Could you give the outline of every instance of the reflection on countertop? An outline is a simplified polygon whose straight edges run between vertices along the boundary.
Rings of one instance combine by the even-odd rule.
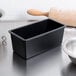
[[[4,61],[6,59],[7,55],[7,47],[6,46],[1,43],[3,42],[0,42],[0,63]]]
[[[64,67],[62,70],[62,76],[76,76],[76,64],[71,63],[66,66],[68,67]]]
[[[60,53],[61,55],[60,48],[61,50],[60,46],[54,49],[50,50],[49,51],[37,56],[32,58],[28,60],[27,61],[18,56],[15,52],[13,55],[13,67],[16,72],[16,73],[20,73],[21,75],[22,76],[26,75],[27,76],[41,76],[39,75],[48,76],[46,75],[50,76],[51,75],[56,76],[54,75],[59,76],[60,76],[60,69],[61,57]]]

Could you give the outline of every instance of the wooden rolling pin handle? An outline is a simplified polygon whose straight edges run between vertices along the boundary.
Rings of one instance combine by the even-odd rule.
[[[49,17],[49,18],[57,21],[61,23],[65,24],[65,26],[74,27],[76,27],[76,16],[75,18],[76,14],[76,13],[75,13],[71,11],[69,12],[63,11],[59,12],[61,11],[54,9],[52,9],[51,14],[48,12],[44,12],[37,10],[33,9],[29,9],[28,11],[27,9],[27,13],[34,16],[44,16]]]
[[[27,13],[34,16],[47,16],[48,18],[49,12],[42,12],[38,10],[33,9],[29,9],[28,11],[27,9]]]

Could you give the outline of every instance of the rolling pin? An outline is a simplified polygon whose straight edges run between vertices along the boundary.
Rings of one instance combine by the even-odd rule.
[[[52,9],[48,12],[43,12],[38,10],[32,9],[27,10],[27,13],[34,16],[44,16],[48,17],[48,18],[56,21],[61,23],[65,25],[65,26],[76,27],[76,11],[74,10],[65,10],[67,11],[63,10],[59,10],[52,8],[54,9]]]

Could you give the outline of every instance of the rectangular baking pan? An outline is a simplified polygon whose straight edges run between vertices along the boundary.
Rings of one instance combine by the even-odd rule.
[[[60,45],[62,41],[64,29],[64,25],[57,22],[49,19],[44,19],[46,20],[43,20],[39,22],[35,23],[22,27],[14,29],[9,31],[11,35],[12,44],[14,52],[18,54],[20,56],[26,59],[28,59],[32,57],[42,53],[48,50],[56,47]]]

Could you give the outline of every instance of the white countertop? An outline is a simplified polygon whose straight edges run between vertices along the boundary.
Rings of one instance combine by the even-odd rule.
[[[51,76],[51,75],[55,76],[53,75],[60,76],[69,76],[68,74],[69,72],[70,76],[76,76],[76,75],[75,71],[72,71],[72,69],[70,73],[70,68],[69,70],[68,66],[73,67],[75,66],[71,65],[67,65],[71,62],[70,61],[67,55],[63,52],[62,53],[62,57],[60,52],[56,54],[53,54],[57,56],[56,60],[54,56],[53,58],[57,61],[56,65],[54,61],[52,63],[50,57],[51,52],[48,52],[39,56],[36,56],[38,57],[32,59],[28,61],[27,70],[28,68],[27,73],[27,75],[26,74],[26,66],[25,62],[26,64],[25,60],[24,60],[20,58],[20,60],[18,57],[14,56],[13,57],[13,52],[12,47],[10,33],[9,35],[8,30],[15,28],[20,27],[24,25],[30,24],[32,22],[26,21],[24,22],[1,22],[0,25],[0,75],[3,76],[7,76],[5,75],[10,76],[23,76],[21,75],[26,76]],[[76,36],[76,29],[74,28],[65,28],[64,36],[63,39],[63,43],[66,39],[71,38]],[[6,45],[2,45],[2,41],[1,37],[4,36],[8,37],[7,38],[6,43],[7,41],[7,45],[5,46]],[[63,66],[60,64],[61,62],[62,61]],[[59,67],[62,66],[62,68]],[[71,68],[74,69],[76,68]],[[55,74],[54,72],[55,69]],[[18,59],[16,59],[17,57]],[[61,59],[63,60],[60,60]]]

